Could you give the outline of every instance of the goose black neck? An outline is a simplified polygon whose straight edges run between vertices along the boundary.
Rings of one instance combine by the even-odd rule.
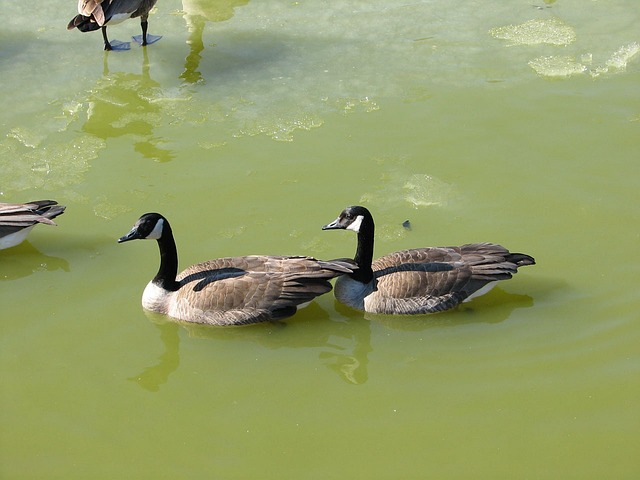
[[[178,265],[178,260],[177,249],[170,225],[165,219],[161,237],[157,240],[160,252],[161,261],[159,270],[153,280],[153,283],[166,290],[175,291],[179,289],[179,284],[176,280]]]
[[[357,247],[354,259],[359,268],[354,273],[350,275],[352,279],[364,283],[369,283],[373,278],[372,263],[373,259],[375,226],[372,218],[365,217],[362,222],[357,237]]]

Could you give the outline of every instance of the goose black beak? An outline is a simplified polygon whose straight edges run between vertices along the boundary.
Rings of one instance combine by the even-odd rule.
[[[337,219],[330,223],[322,227],[322,230],[343,229],[346,227],[340,223],[340,217],[337,218]]]
[[[117,240],[118,243],[122,243],[128,241],[138,239],[141,237],[139,236],[136,228],[134,228],[128,233]]]

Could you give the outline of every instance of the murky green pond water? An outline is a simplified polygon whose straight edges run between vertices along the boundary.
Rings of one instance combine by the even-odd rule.
[[[38,227],[21,247],[0,251],[1,398],[0,473],[1,478],[443,478],[636,478],[640,470],[637,441],[640,424],[640,298],[637,293],[640,270],[640,13],[634,0],[605,1],[403,2],[388,0],[330,2],[161,0],[150,18],[150,31],[165,38],[146,49],[104,54],[100,34],[64,30],[75,11],[73,2],[44,2],[34,12],[18,0],[5,0],[0,42],[1,95],[0,202],[53,198],[68,206],[57,227]],[[159,210],[173,222],[182,267],[214,257],[255,253],[306,254],[328,259],[353,254],[356,239],[348,233],[320,231],[345,205],[361,203],[372,209],[378,225],[376,255],[411,247],[491,241],[535,256],[538,264],[454,312],[417,318],[368,317],[335,304],[328,294],[283,324],[231,329],[188,328],[142,312],[140,292],[156,271],[159,253],[152,243],[115,244],[142,212]],[[122,40],[140,32],[137,20],[110,28],[110,36]]]

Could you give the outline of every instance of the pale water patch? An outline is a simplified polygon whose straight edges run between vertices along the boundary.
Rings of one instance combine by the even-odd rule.
[[[130,206],[123,204],[119,204],[107,198],[107,197],[103,195],[98,197],[95,201],[93,209],[96,216],[103,218],[107,220],[111,220],[125,213],[132,211],[132,209]]]
[[[621,47],[613,53],[603,66],[597,67],[590,71],[590,74],[594,77],[608,73],[620,73],[625,71],[630,61],[632,61],[640,51],[640,43],[634,42]]]
[[[529,65],[541,76],[554,77],[568,77],[572,75],[584,73],[587,69],[587,67],[581,63],[576,61],[574,57],[568,56],[542,56],[529,61]]]
[[[507,40],[509,45],[534,45],[545,44],[565,46],[575,42],[576,38],[576,33],[574,29],[558,18],[554,17],[546,19],[534,19],[518,25],[510,25],[493,28],[489,32],[493,37],[498,39]]]
[[[302,112],[296,117],[289,112],[282,111],[279,115],[276,108],[274,111],[261,115],[259,119],[253,119],[245,122],[243,126],[233,135],[237,138],[247,135],[252,136],[263,134],[277,141],[293,141],[293,134],[297,131],[302,130],[307,131],[322,126],[323,122],[320,116],[312,115]]]
[[[423,174],[413,174],[404,185],[403,188],[406,192],[404,197],[410,204],[416,208],[421,207],[430,207],[435,206],[444,207],[448,205],[453,196],[453,186],[431,175]]]
[[[413,209],[427,207],[445,207],[455,200],[458,195],[454,185],[438,178],[434,175],[420,172],[411,171],[413,159],[405,155],[397,155],[393,156],[380,156],[371,160],[379,167],[381,172],[365,192],[359,198],[359,202],[365,204],[373,206],[380,211],[385,211],[401,207],[409,206]]]
[[[529,61],[529,66],[535,70],[540,76],[556,78],[567,77],[578,74],[587,73],[595,78],[605,74],[617,74],[625,71],[629,63],[640,51],[640,44],[634,42],[630,44],[622,46],[611,55],[603,64],[593,66],[593,54],[589,53],[581,54],[579,62],[574,56],[546,56],[538,57]]]
[[[611,58],[606,62],[607,67],[611,69],[618,70],[625,70],[630,60],[637,55],[640,51],[640,44],[636,42],[623,46],[612,54]]]
[[[0,141],[0,170],[3,176],[3,188],[12,191],[18,191],[35,188],[60,189],[81,183],[90,168],[90,162],[97,158],[99,151],[105,147],[104,142],[92,136],[84,135],[72,140],[55,142],[36,148],[21,149],[14,143],[15,137],[11,136]]]
[[[539,75],[546,78],[567,78],[582,74],[588,74],[594,78],[607,74],[614,74],[624,71],[638,51],[637,33],[629,34],[628,26],[638,22],[638,16],[635,11],[631,11],[623,4],[612,4],[600,2],[592,2],[588,4],[565,2],[561,4],[552,2],[545,7],[537,7],[536,18],[523,22],[494,27],[488,30],[488,34],[495,39],[502,40],[505,47],[512,47],[508,56],[516,66],[529,51],[531,56],[524,62]],[[580,9],[584,10],[586,17],[581,19]],[[514,11],[515,16],[524,12]]]
[[[409,173],[407,167],[409,159],[397,158],[377,159],[383,165],[393,169],[383,171],[380,175],[378,181],[369,186],[369,190],[360,196],[359,203],[366,205],[376,212],[376,217],[385,221],[377,222],[376,233],[376,238],[383,242],[390,242],[404,238],[411,229],[411,214],[417,209],[429,209],[433,208],[444,209],[452,205],[459,199],[454,185],[444,181],[432,175],[421,173]],[[405,212],[403,217],[398,217],[399,212]]]
[[[13,138],[21,144],[29,148],[36,148],[46,136],[44,132],[40,131],[35,131],[27,129],[21,126],[17,126],[12,128],[7,134],[7,138]]]

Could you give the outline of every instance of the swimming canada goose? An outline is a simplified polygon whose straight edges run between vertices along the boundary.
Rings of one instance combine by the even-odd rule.
[[[166,218],[157,213],[147,213],[140,217],[129,233],[118,239],[119,243],[137,239],[148,239],[157,240],[161,259],[160,267],[156,275],[146,287],[142,297],[142,304],[145,309],[161,313],[188,322],[216,325],[241,325],[281,319],[294,315],[297,308],[332,289],[329,280],[346,273],[352,273],[355,265],[346,261],[320,261],[311,257],[297,256],[250,256],[222,258],[195,264],[177,275],[178,259],[176,246],[170,225]]]
[[[352,206],[346,208],[335,221],[322,227],[323,230],[344,229],[355,231],[358,239],[355,259],[358,269],[352,273],[338,278],[335,287],[335,296],[341,302],[353,308],[373,313],[394,314],[419,314],[440,312],[454,307],[464,301],[487,292],[497,281],[511,278],[520,266],[536,264],[531,256],[519,253],[511,253],[502,246],[489,243],[468,244],[457,247],[431,247],[405,250],[392,253],[373,261],[374,237],[374,222],[371,213],[363,206]]]
[[[40,223],[52,225],[56,225],[51,219],[63,213],[66,207],[61,205],[58,205],[56,201],[48,200],[41,200],[22,204],[0,203],[0,249],[6,249],[20,244],[27,236],[36,224]]]
[[[161,39],[161,36],[152,35],[147,33],[148,23],[148,14],[158,0],[78,0],[78,15],[73,18],[67,26],[68,31],[77,28],[82,32],[88,32],[102,29],[104,44],[104,50],[129,50],[130,46],[129,42],[122,42],[117,40],[109,41],[107,35],[107,24],[112,25],[122,22],[127,19],[141,17],[142,36],[133,36],[134,41],[144,46],[154,43]]]

